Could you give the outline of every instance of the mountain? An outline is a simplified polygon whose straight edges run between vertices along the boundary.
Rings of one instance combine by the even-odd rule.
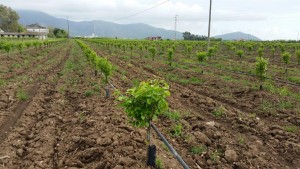
[[[111,37],[141,39],[151,36],[160,36],[164,39],[173,39],[175,32],[171,30],[166,30],[161,28],[157,28],[144,24],[140,23],[134,24],[120,24],[98,20],[92,21],[83,21],[79,22],[73,21],[69,21],[70,31],[71,36],[90,36],[94,33],[96,36],[103,37]],[[43,12],[38,11],[24,10],[16,10],[20,17],[19,22],[23,25],[27,25],[31,24],[36,23],[40,24],[41,26],[54,27],[63,29],[67,30],[67,19],[57,18],[49,15]],[[178,39],[182,39],[182,32],[177,32]]]
[[[242,32],[232,32],[234,33],[229,33],[221,35],[213,36],[216,38],[222,38],[222,40],[240,40],[242,39],[247,40],[260,41],[262,40],[257,37],[253,35],[244,33]]]

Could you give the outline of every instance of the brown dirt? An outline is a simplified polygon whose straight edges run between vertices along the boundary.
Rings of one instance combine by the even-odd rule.
[[[262,99],[273,100],[268,92],[250,89],[241,89],[237,86],[233,84],[221,84],[212,77],[207,77],[208,80],[200,87],[196,85],[181,85],[177,83],[171,83],[172,99],[170,99],[170,107],[177,110],[189,111],[191,115],[190,119],[185,119],[180,122],[187,125],[185,133],[194,133],[195,129],[199,130],[207,136],[214,144],[210,144],[208,148],[211,149],[209,154],[218,149],[221,151],[220,156],[220,160],[213,164],[208,155],[200,159],[195,155],[189,164],[195,167],[194,162],[199,162],[200,166],[208,168],[219,167],[235,167],[246,168],[258,166],[264,168],[285,168],[283,167],[296,168],[300,164],[298,159],[299,155],[299,145],[300,139],[296,136],[300,133],[291,133],[284,131],[283,126],[292,124],[299,125],[297,122],[292,120],[300,117],[291,112],[285,116],[279,116],[278,119],[271,116],[266,117],[262,114],[258,114],[258,116],[252,117],[253,113],[257,112],[257,106],[262,103]],[[144,80],[150,77],[163,77],[164,73],[158,70],[165,66],[159,63],[155,63],[151,64],[152,69],[145,66],[147,62],[145,62],[137,57],[126,62],[114,56],[111,61],[127,72],[128,81],[136,79]],[[176,148],[184,151],[183,155],[187,161],[190,161],[188,149],[192,144],[185,143],[184,139],[177,139],[179,143],[174,143]],[[234,149],[239,156],[239,160],[232,164],[226,158],[225,153],[227,149],[231,150]],[[235,100],[223,98],[220,93],[226,93],[222,88],[228,85],[233,91]],[[223,117],[215,117],[211,114],[214,110],[222,105],[225,109],[227,115]],[[205,75],[201,75],[189,74],[183,70],[176,69],[173,73],[187,75],[190,77],[198,77],[206,80]],[[218,127],[209,127],[204,124],[211,121],[219,123]],[[170,128],[170,122],[162,123],[165,125],[158,125],[163,128]],[[238,142],[240,136],[247,142],[241,145]],[[99,54],[103,56],[109,55],[103,50],[98,50]],[[285,114],[289,111],[284,111],[279,114]],[[284,118],[284,121],[278,120]],[[215,133],[218,133],[216,137]]]
[[[137,57],[126,61],[92,45],[99,55],[106,56],[119,67],[110,81],[122,92],[133,86],[132,81],[136,79],[140,81],[155,78],[163,78],[168,73],[173,73],[185,78],[195,77],[204,79],[204,83],[199,85],[183,84],[169,80],[172,96],[168,99],[171,110],[179,111],[182,117],[180,121],[173,121],[162,115],[159,121],[154,122],[167,139],[175,148],[191,168],[206,168],[210,169],[221,168],[285,168],[296,169],[300,164],[299,132],[291,133],[284,131],[283,126],[293,124],[292,119],[297,117],[290,112],[277,112],[281,115],[286,113],[287,117],[262,116],[258,107],[262,99],[272,100],[273,95],[266,92],[243,87],[228,82],[220,83],[220,79],[210,74],[201,75],[181,69],[176,69],[167,72],[167,66],[159,62],[152,62],[148,59],[141,59]],[[19,119],[7,135],[8,136],[0,145],[0,168],[96,168],[145,168],[146,152],[146,146],[145,142],[146,130],[133,128],[128,124],[126,115],[119,107],[113,95],[111,99],[105,99],[99,76],[95,77],[94,72],[87,64],[78,45],[71,41],[72,48],[66,66],[59,65],[54,69],[55,62],[51,64],[52,70],[39,85],[31,99],[25,107]],[[164,164],[165,168],[181,168],[177,162],[154,133],[152,133],[153,141],[158,149],[157,154]],[[171,126],[181,123],[184,131],[180,137],[171,136]],[[192,154],[191,149],[198,146],[206,147],[206,150],[199,154]],[[212,112],[218,107],[223,107],[224,114],[220,116],[213,116]],[[69,49],[64,47],[57,55],[63,58]],[[6,110],[12,110],[14,106],[8,104]],[[26,73],[30,75],[38,75],[34,71]],[[223,93],[232,93],[231,97],[221,94]],[[69,68],[70,62],[74,63],[73,68]],[[92,96],[87,95],[87,91],[92,91]],[[257,116],[252,116],[254,111]]]

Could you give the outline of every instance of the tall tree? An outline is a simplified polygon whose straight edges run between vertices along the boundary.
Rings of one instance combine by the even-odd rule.
[[[0,5],[0,27],[3,31],[8,32],[16,32],[20,31],[20,26],[18,22],[19,18],[19,15],[13,10],[9,7],[3,6],[5,5]]]
[[[57,28],[54,28],[53,31],[54,36],[57,38],[67,38],[68,36],[68,34],[65,30]]]

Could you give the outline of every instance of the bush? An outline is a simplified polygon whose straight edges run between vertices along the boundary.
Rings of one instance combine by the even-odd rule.
[[[256,68],[255,70],[256,74],[259,78],[261,82],[261,83],[265,80],[267,71],[268,62],[269,61],[265,59],[260,57],[257,57],[256,60]],[[260,86],[260,89],[262,89],[262,83]]]
[[[141,127],[148,126],[150,121],[157,119],[157,116],[168,110],[168,103],[166,97],[170,96],[169,85],[162,80],[151,80],[147,82],[142,82],[137,86],[127,90],[127,96],[122,96],[117,99],[122,101],[121,106],[125,108],[125,112],[126,112],[129,118],[129,122],[136,127]]]

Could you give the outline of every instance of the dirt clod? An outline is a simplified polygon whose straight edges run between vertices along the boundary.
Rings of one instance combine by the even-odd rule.
[[[203,143],[207,145],[211,145],[211,140],[203,133],[199,131],[196,131],[194,134],[194,135],[196,139],[196,141],[200,141],[198,142]]]
[[[225,151],[225,158],[228,162],[232,163],[238,160],[238,156],[236,152],[236,151],[229,149]]]

